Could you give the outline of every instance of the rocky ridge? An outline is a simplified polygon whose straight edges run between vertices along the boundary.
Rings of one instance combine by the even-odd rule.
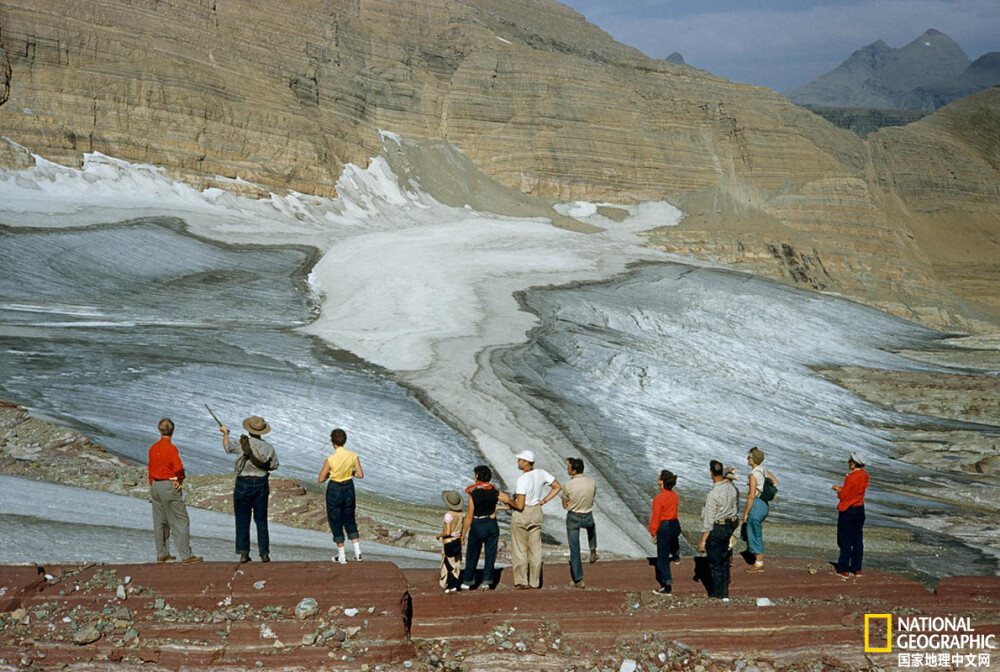
[[[898,109],[926,109],[910,107],[913,92],[921,87],[930,87],[945,79],[958,76],[970,66],[970,59],[956,42],[940,31],[931,29],[897,50],[880,40],[856,51],[834,70],[787,92],[788,98],[801,105]]]
[[[11,69],[9,99],[0,109],[3,135],[49,159],[77,166],[84,152],[99,151],[118,158],[163,166],[170,174],[199,186],[218,186],[252,195],[287,189],[332,196],[344,163],[364,163],[383,149],[378,129],[455,146],[485,176],[531,198],[609,202],[668,199],[690,215],[680,226],[652,234],[651,245],[731,264],[810,289],[841,294],[929,324],[964,330],[990,330],[997,321],[992,287],[975,286],[939,258],[961,245],[975,249],[990,274],[1000,256],[996,235],[1000,198],[988,186],[1000,183],[997,167],[975,148],[971,134],[995,143],[999,92],[984,92],[944,113],[949,122],[906,126],[867,143],[765,89],[728,82],[699,70],[647,57],[614,41],[573,11],[551,0],[441,0],[409,4],[380,0],[298,0],[279,13],[261,0],[234,5],[199,0],[77,3],[71,13],[57,0],[6,0],[0,8],[0,42]],[[913,201],[945,191],[953,203],[946,220],[920,217],[921,236],[913,231]],[[921,145],[932,127],[935,144],[952,150],[930,161]],[[960,229],[962,239],[940,246],[946,231]],[[929,188],[913,193],[907,183],[915,179]]]

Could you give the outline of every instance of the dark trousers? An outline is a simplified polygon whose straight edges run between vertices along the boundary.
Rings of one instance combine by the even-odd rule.
[[[461,579],[460,559],[462,554],[461,543],[460,539],[454,539],[444,544],[442,551],[443,556],[442,561],[443,569],[445,570],[446,584],[444,587],[448,589],[456,589],[460,587]]]
[[[858,572],[862,570],[863,553],[863,528],[865,520],[865,512],[864,505],[852,506],[844,511],[839,512],[837,530],[837,541],[840,552],[840,556],[835,568],[838,573],[853,572]]]
[[[345,540],[344,532],[346,531],[348,539],[357,540],[359,536],[356,520],[356,503],[353,479],[343,482],[329,481],[326,493],[326,506],[328,522],[335,543],[342,544]]]
[[[726,523],[715,523],[706,541],[706,550],[711,578],[711,584],[708,588],[710,597],[722,599],[729,596],[730,571],[729,560],[729,540],[736,526],[736,518]]]
[[[484,567],[482,584],[492,586],[494,581],[494,568],[498,549],[499,527],[496,519],[486,518],[473,518],[468,534],[465,571],[463,583],[469,586],[475,585],[475,576],[480,554],[485,545]]]
[[[267,476],[257,478],[243,477],[237,477],[234,485],[233,501],[235,520],[236,537],[235,541],[236,553],[249,554],[250,550],[250,523],[252,518],[256,526],[258,550],[261,556],[269,555],[268,511],[269,489],[269,481]]]
[[[655,567],[655,577],[661,588],[670,588],[672,584],[671,563],[679,546],[679,538],[681,531],[678,519],[661,521],[656,533],[657,561]]]
[[[596,527],[592,512],[582,513],[567,512],[566,525],[568,544],[570,551],[570,561],[571,577],[574,582],[580,582],[583,578],[583,570],[580,550],[580,529],[586,529],[590,551],[596,551],[597,545]]]

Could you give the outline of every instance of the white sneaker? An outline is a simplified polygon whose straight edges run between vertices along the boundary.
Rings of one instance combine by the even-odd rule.
[[[355,561],[358,562],[362,562],[362,557],[360,553],[355,555]]]
[[[334,556],[330,559],[334,562],[340,564],[346,564],[346,557],[344,556]]]

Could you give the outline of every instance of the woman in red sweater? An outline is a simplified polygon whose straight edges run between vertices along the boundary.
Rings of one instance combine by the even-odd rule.
[[[842,579],[849,579],[852,572],[856,578],[862,577],[863,543],[863,528],[865,519],[864,496],[870,479],[864,468],[864,458],[856,451],[850,455],[848,462],[849,471],[842,486],[834,485],[830,488],[837,493],[839,499],[838,510],[837,542],[840,549],[840,555],[834,572]]]
[[[661,588],[652,591],[658,595],[670,595],[672,591],[671,561],[676,549],[681,530],[678,519],[678,507],[679,497],[673,490],[678,476],[667,470],[662,470],[657,482],[661,489],[653,501],[649,529],[653,541],[657,548],[657,562],[655,568],[655,577]]]

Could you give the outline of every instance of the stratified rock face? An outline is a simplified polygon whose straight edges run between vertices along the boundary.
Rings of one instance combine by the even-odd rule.
[[[909,107],[912,103],[911,92],[919,87],[933,86],[939,80],[960,75],[971,63],[959,45],[942,32],[932,29],[900,49],[891,48],[880,40],[857,51],[834,70],[788,92],[788,98],[801,105],[840,107],[898,109],[924,109]]]
[[[269,1],[161,0],[88,0],[67,9],[64,0],[5,0],[0,6],[0,38],[11,63],[10,100],[0,108],[2,134],[47,158],[73,166],[88,151],[161,166],[196,186],[214,184],[216,176],[243,178],[269,189],[330,195],[345,163],[363,164],[382,151],[379,129],[456,146],[485,175],[526,195],[567,200],[614,201],[669,199],[690,215],[680,226],[653,232],[652,245],[718,260],[807,287],[842,293],[911,317],[946,325],[969,310],[940,279],[909,228],[909,214],[889,184],[877,181],[865,143],[767,89],[731,83],[703,72],[652,58],[619,44],[570,9],[551,0],[292,0],[278,8]],[[926,179],[936,185],[955,183],[936,163]],[[981,207],[1000,211],[995,199]]]

